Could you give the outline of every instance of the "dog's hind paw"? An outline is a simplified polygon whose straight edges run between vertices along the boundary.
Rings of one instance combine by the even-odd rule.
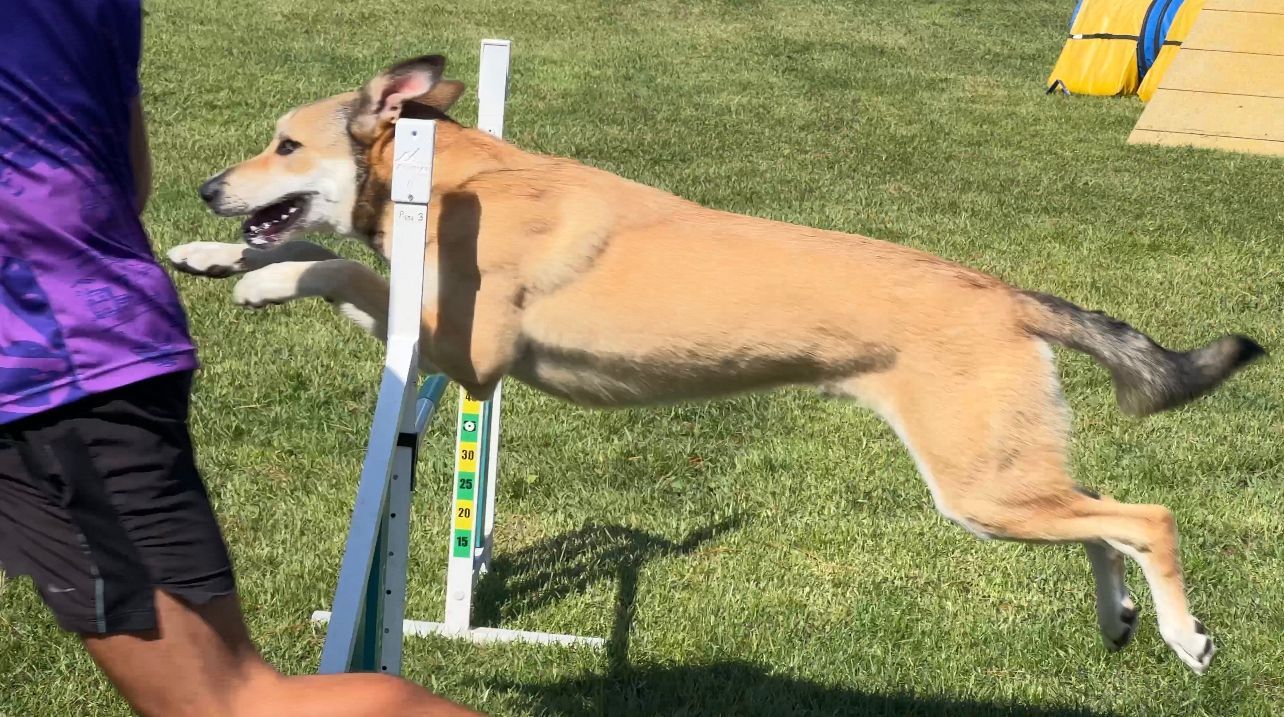
[[[1138,612],[1133,601],[1130,596],[1126,596],[1119,604],[1119,614],[1109,621],[1103,620],[1101,624],[1101,633],[1107,649],[1112,652],[1122,650],[1131,640],[1134,634],[1138,619]]]
[[[1210,665],[1217,650],[1212,640],[1201,621],[1192,617],[1190,628],[1172,632],[1166,631],[1161,624],[1161,632],[1165,640],[1183,662],[1198,674],[1203,675]]]

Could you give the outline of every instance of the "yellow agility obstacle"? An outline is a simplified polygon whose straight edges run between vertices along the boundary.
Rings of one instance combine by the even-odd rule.
[[[1135,94],[1140,83],[1138,63],[1138,44],[1143,25],[1153,0],[1081,0],[1072,19],[1070,35],[1045,84],[1048,92],[1110,96]]]
[[[1152,96],[1129,138],[1128,142],[1201,147],[1262,154],[1284,156],[1284,0],[1204,0],[1186,39],[1159,80]]]

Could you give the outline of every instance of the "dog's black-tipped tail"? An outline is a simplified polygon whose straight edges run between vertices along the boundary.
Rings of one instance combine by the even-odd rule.
[[[1109,369],[1112,375],[1120,408],[1129,415],[1143,416],[1177,407],[1212,391],[1238,370],[1266,354],[1265,349],[1252,339],[1239,335],[1227,335],[1203,347],[1184,352],[1166,349],[1138,330],[1101,312],[1088,311],[1055,296],[1024,291],[1022,297],[1025,302],[1024,320],[1026,329],[1037,336],[1088,354]]]

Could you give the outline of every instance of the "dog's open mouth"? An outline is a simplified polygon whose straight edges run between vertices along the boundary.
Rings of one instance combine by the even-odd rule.
[[[280,201],[254,211],[243,223],[242,232],[244,241],[252,246],[267,246],[275,243],[308,212],[309,194],[291,195]]]

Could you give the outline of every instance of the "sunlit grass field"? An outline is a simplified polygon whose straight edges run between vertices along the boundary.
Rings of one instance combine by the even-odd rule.
[[[1073,467],[1082,483],[1126,501],[1168,504],[1177,516],[1192,605],[1221,648],[1209,674],[1197,678],[1161,642],[1140,571],[1130,573],[1143,615],[1135,642],[1120,654],[1106,653],[1096,630],[1090,573],[1082,549],[981,542],[933,513],[929,493],[889,428],[861,409],[798,390],[650,410],[593,413],[508,385],[495,570],[479,588],[478,623],[610,637],[607,651],[414,639],[406,641],[406,675],[491,715],[1006,715],[1058,717],[1284,715],[1284,369],[1267,360],[1193,406],[1138,422],[1118,413],[1106,373],[1083,356],[1058,353],[1067,396],[1076,413]],[[147,3],[144,83],[158,178],[147,220],[158,252],[185,241],[234,241],[237,224],[210,216],[194,193],[202,178],[262,148],[278,115],[296,104],[360,85],[385,64],[438,51],[450,57],[449,75],[472,83],[482,37],[514,41],[508,139],[531,150],[572,157],[718,208],[867,235],[918,247],[1126,319],[1166,344],[1183,348],[1235,330],[1280,348],[1284,293],[1284,164],[1277,160],[1124,143],[1143,106],[1135,99],[1045,97],[1041,85],[1063,42],[1073,2],[645,0],[638,2],[157,0]],[[291,673],[315,671],[324,634],[307,618],[330,604],[380,374],[382,347],[314,301],[252,314],[230,304],[231,283],[177,276],[203,356],[193,419],[200,461],[231,547],[252,632],[270,660]],[[128,715],[73,638],[58,632],[26,579],[0,582],[0,716]],[[452,418],[446,410],[424,448],[415,509],[409,616],[441,619]],[[354,243],[326,239],[347,256],[371,258]],[[456,108],[461,121],[476,117],[471,93]]]

